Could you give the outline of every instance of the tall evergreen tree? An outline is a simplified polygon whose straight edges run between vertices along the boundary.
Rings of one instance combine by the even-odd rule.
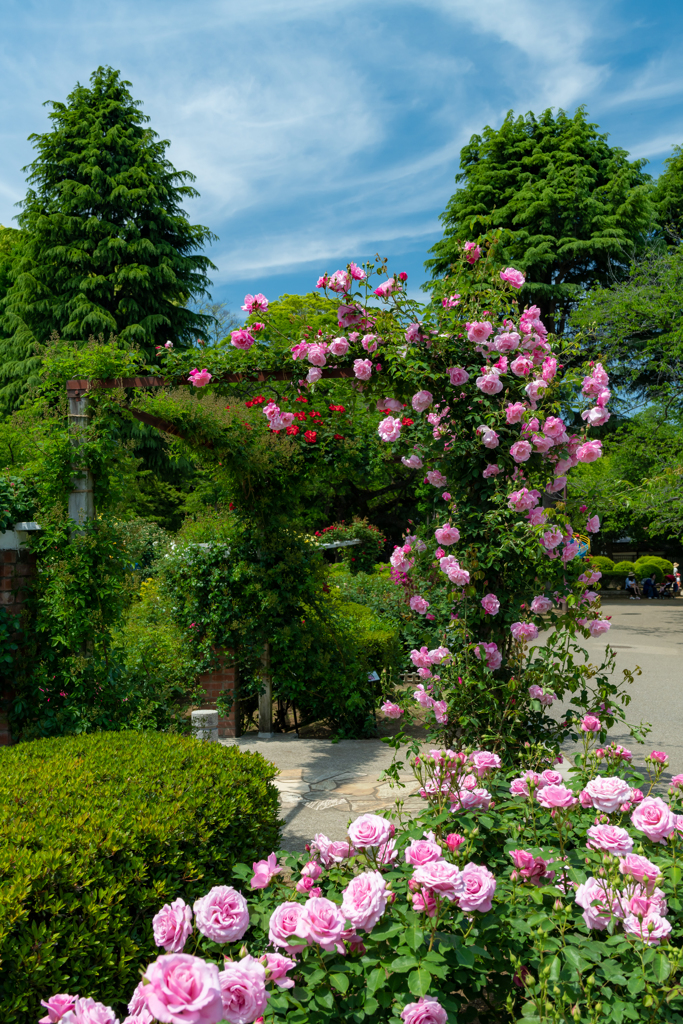
[[[679,244],[683,239],[683,146],[674,146],[670,157],[665,161],[666,169],[657,180],[654,195],[658,210],[658,218],[663,229],[667,241]]]
[[[170,340],[182,347],[210,329],[210,319],[187,308],[188,300],[206,294],[211,261],[199,251],[215,237],[206,227],[191,225],[180,203],[198,194],[191,184],[195,177],[187,171],[176,171],[165,155],[169,141],[159,139],[117,70],[102,66],[91,76],[89,88],[78,84],[65,103],[51,102],[51,131],[29,137],[39,154],[27,168],[29,188],[18,219],[23,239],[10,269],[11,286],[2,303],[4,333],[10,337],[0,343],[0,402],[6,410],[16,405],[40,362],[36,347],[56,331],[64,339],[86,340],[90,336],[117,334],[123,345],[137,345],[151,356],[155,345]]]
[[[443,212],[444,235],[430,251],[434,255],[426,264],[436,278],[456,262],[462,242],[480,239],[489,229],[505,228],[499,251],[501,260],[527,272],[527,283],[522,292],[522,301],[539,303],[544,316],[554,320],[556,330],[563,330],[566,314],[585,289],[597,283],[605,285],[626,271],[631,258],[644,243],[655,216],[650,176],[643,172],[644,160],[629,161],[625,150],[607,144],[607,135],[599,133],[597,125],[587,122],[585,109],[580,107],[571,118],[561,109],[555,117],[550,109],[537,117],[532,113],[515,118],[511,110],[498,130],[487,126],[481,135],[474,135],[462,150],[456,183],[460,185]]]

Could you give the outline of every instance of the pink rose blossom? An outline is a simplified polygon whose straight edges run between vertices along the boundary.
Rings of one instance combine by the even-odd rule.
[[[327,286],[333,291],[339,293],[346,293],[351,286],[351,276],[347,271],[337,270],[328,278]]]
[[[485,657],[486,664],[489,669],[494,670],[498,669],[502,663],[502,655],[494,642],[478,644],[474,649],[475,656],[480,660],[482,659],[482,650]]]
[[[510,448],[510,453],[517,464],[528,461],[532,452],[532,445],[527,441],[517,441]]]
[[[451,852],[455,852],[465,841],[465,838],[457,833],[450,833],[446,835],[446,845]]]
[[[493,331],[492,325],[489,321],[480,322],[466,323],[465,324],[469,340],[474,343],[479,344],[483,343],[490,335]]]
[[[475,769],[478,777],[481,778],[500,768],[501,764],[501,760],[500,756],[492,752],[482,750],[473,752],[470,756],[469,760]]]
[[[493,430],[484,425],[478,427],[476,433],[481,439],[486,448],[493,449],[499,446],[499,435]]]
[[[355,853],[352,846],[348,842],[342,841],[332,841],[322,833],[318,833],[314,837],[310,852],[312,855],[319,854],[321,860],[325,868],[329,868],[334,864],[340,864]]]
[[[534,489],[530,491],[524,486],[519,491],[513,492],[509,495],[508,502],[508,507],[513,508],[519,511],[525,511],[533,508],[538,504],[540,496],[540,492]]]
[[[461,810],[465,811],[478,810],[488,810],[492,800],[491,794],[484,787],[464,788],[455,791],[450,794],[451,804],[450,809],[451,813],[456,813]]]
[[[533,360],[526,355],[521,354],[511,363],[510,368],[513,374],[517,376],[527,376],[532,372],[534,367]]]
[[[67,1011],[61,1019],[62,1024],[119,1024],[113,1009],[91,998],[84,998],[76,997],[74,1007]]]
[[[447,709],[447,702],[444,700],[435,700],[432,704],[432,709],[435,715],[437,723],[442,724],[447,724],[448,720]]]
[[[587,441],[576,450],[576,456],[581,463],[592,463],[602,456],[602,442],[599,440],[592,441]]]
[[[248,294],[245,296],[244,303],[241,308],[248,313],[263,312],[267,311],[269,303],[263,294],[259,293],[254,296]]]
[[[351,880],[343,892],[341,911],[344,918],[352,923],[355,928],[361,928],[368,932],[372,930],[383,914],[386,907],[387,898],[386,893],[386,883],[381,873],[375,870],[362,872]]]
[[[360,816],[349,826],[348,833],[354,848],[361,849],[379,846],[393,837],[395,829],[393,825],[385,818],[375,814],[367,813]]]
[[[249,927],[249,914],[246,901],[242,895],[231,886],[216,886],[211,889],[208,894],[195,902],[193,907],[197,929],[205,936],[218,943],[234,942],[242,938]]]
[[[275,984],[279,987],[288,989],[294,987],[294,980],[286,976],[288,971],[296,967],[296,961],[286,957],[278,953],[264,953],[266,961],[265,967],[267,979]]]
[[[585,790],[592,800],[592,806],[607,814],[615,813],[623,803],[629,800],[631,788],[628,783],[618,777],[611,777],[599,776],[586,783]],[[593,729],[585,731],[598,731]]]
[[[647,944],[651,946],[656,946],[670,935],[672,927],[669,921],[654,911],[643,916],[631,914],[626,917],[623,923],[624,931],[640,938]]]
[[[404,852],[405,862],[411,865],[416,866],[443,859],[443,852],[440,846],[433,840],[429,839],[417,840],[413,839]]]
[[[654,842],[665,844],[665,840],[675,829],[675,818],[669,807],[661,798],[646,797],[640,802],[631,815],[631,821],[634,827],[643,833]]]
[[[349,343],[345,337],[335,337],[329,345],[329,350],[332,355],[336,357],[340,357],[346,355],[349,350]]]
[[[580,725],[580,730],[584,732],[597,733],[602,729],[602,724],[600,720],[597,716],[590,714],[584,715],[584,717]]]
[[[514,796],[528,796],[534,791],[539,788],[540,778],[538,774],[528,769],[523,776],[512,780],[510,787],[510,793]]]
[[[378,434],[383,441],[389,443],[396,440],[400,437],[402,426],[401,418],[395,418],[391,416],[387,416],[384,420],[381,421],[378,427]]]
[[[620,860],[619,867],[620,872],[626,876],[630,876],[646,888],[648,892],[653,890],[657,879],[661,874],[660,869],[645,857],[632,853],[628,853],[625,857]]]
[[[455,386],[459,386],[465,383],[469,380],[469,373],[460,367],[452,367],[447,370],[450,380],[451,385]]]
[[[600,426],[608,422],[611,417],[610,413],[605,409],[597,406],[585,411],[580,416],[591,426],[595,427]]]
[[[143,977],[147,982],[142,988],[146,1004],[153,1017],[168,1024],[215,1024],[223,1018],[223,1007],[218,968],[213,964],[196,957],[185,954],[169,954],[161,956],[153,963],[148,966]]]
[[[415,394],[412,399],[412,407],[417,412],[424,412],[433,402],[433,396],[429,391],[423,390]]]
[[[425,688],[423,684],[419,684],[413,695],[414,699],[423,707],[429,708],[433,705],[434,699]],[[428,670],[419,669],[419,673],[428,672],[430,671]],[[425,678],[424,674],[421,678]]]
[[[511,632],[515,640],[521,641],[525,643],[530,640],[535,640],[538,636],[538,629],[535,624],[528,622],[515,622],[510,627]]]
[[[570,808],[575,806],[578,802],[572,791],[563,785],[549,785],[540,789],[537,794],[537,801],[544,807],[548,809],[565,808]]]
[[[349,273],[354,280],[363,281],[367,279],[366,271],[353,262],[351,262],[348,266]]]
[[[586,924],[589,929],[604,930],[608,927],[613,915],[618,916],[619,903],[616,898],[612,899],[604,884],[591,876],[576,889],[575,900],[584,910],[582,915]]]
[[[458,898],[460,909],[468,913],[473,911],[486,912],[492,909],[492,900],[496,887],[496,881],[494,876],[487,867],[469,863],[462,869],[461,876],[462,890]]]
[[[151,1013],[144,1008],[139,1014],[127,1016],[123,1021],[122,1024],[154,1024],[154,1020]]]
[[[537,595],[532,601],[530,607],[532,612],[536,614],[545,614],[553,608],[553,601],[550,599],[542,595]]]
[[[496,595],[488,593],[481,600],[482,607],[487,614],[496,615],[500,608],[500,602],[496,596]]]
[[[73,996],[66,994],[57,994],[50,997],[47,1001],[41,1000],[41,1005],[47,1009],[47,1015],[40,1019],[39,1024],[58,1024],[65,1013],[75,1008],[77,996]]]
[[[437,1000],[432,997],[427,996],[419,998],[418,1002],[407,1004],[400,1015],[405,1024],[447,1024],[448,1016],[445,1010]],[[474,262],[474,259],[468,259],[468,262]]]
[[[514,351],[518,347],[520,340],[520,336],[515,332],[504,332],[496,336],[493,346],[495,350],[501,353],[508,353]]]
[[[470,575],[468,571],[461,568],[458,562],[454,561],[455,562],[448,567],[447,574],[449,580],[457,586],[464,586],[468,584],[470,579]]]
[[[426,482],[427,482],[436,487],[441,487],[445,485],[448,479],[438,470],[431,470],[426,475]]]
[[[594,534],[600,531],[600,523],[599,516],[595,515],[587,520],[586,527],[586,532]]]
[[[460,294],[456,293],[450,296],[442,298],[441,303],[443,308],[447,309],[457,307],[455,306],[459,305]]]
[[[307,356],[309,363],[318,367],[322,367],[326,365],[326,358],[327,346],[323,344],[315,343],[308,346]]]
[[[306,381],[310,384],[314,384],[322,378],[322,370],[316,367],[311,367],[308,371],[306,377]]]
[[[493,370],[481,376],[476,379],[476,386],[484,393],[488,395],[494,395],[503,390],[503,384],[500,380],[497,371]]]
[[[412,611],[422,615],[426,613],[429,607],[429,603],[422,597],[418,595],[413,595],[410,599],[409,605]]]
[[[390,719],[400,719],[404,712],[398,705],[387,700],[382,704],[380,709],[384,716]]]
[[[164,948],[167,953],[177,953],[181,952],[188,937],[192,931],[192,909],[179,897],[170,905],[165,905],[154,917],[152,923],[155,944]]]
[[[307,920],[304,916],[304,908],[302,904],[290,901],[286,901],[276,907],[270,918],[269,927],[269,939],[272,944],[285,949],[289,952],[300,952],[306,944],[291,944],[290,939],[295,938],[304,940],[308,938],[309,932]]]
[[[224,1018],[232,1024],[251,1024],[266,1011],[269,994],[265,989],[266,967],[252,956],[248,955],[239,961],[226,961],[224,970],[219,973]]]
[[[341,947],[341,936],[345,929],[345,921],[344,916],[337,905],[325,897],[312,897],[305,905],[301,920],[307,930],[306,933],[309,943],[317,943],[324,950],[330,952]]]
[[[444,526],[435,530],[435,538],[440,545],[449,546],[458,542],[460,538],[459,530],[455,527],[451,527],[448,522]]]
[[[395,279],[392,277],[375,289],[374,294],[383,299],[387,299],[394,291],[400,289],[400,285],[397,285]]]
[[[353,364],[353,368],[356,378],[366,381],[370,379],[372,372],[372,361],[369,359],[361,360],[363,359],[356,359]]]
[[[424,885],[435,895],[453,901],[459,896],[462,890],[461,872],[457,867],[444,860],[439,860],[416,866],[413,873],[413,880],[420,885]]]
[[[481,257],[481,247],[472,241],[468,241],[463,244],[463,249],[466,254],[465,258],[468,263],[473,264]]]
[[[497,476],[500,472],[500,468],[496,463],[487,465],[482,474],[483,478],[486,479]]]
[[[551,706],[554,701],[558,699],[555,693],[545,693],[541,687],[533,683],[528,689],[529,694],[531,698],[539,700],[542,706]]]
[[[172,350],[174,347],[173,341],[167,340],[164,345],[163,347],[168,350]]]
[[[665,752],[661,751],[652,751],[650,757],[651,761],[661,764],[668,764],[668,756]]]
[[[611,623],[607,620],[602,620],[597,619],[589,621],[588,630],[592,636],[597,637],[608,631],[611,627]]]
[[[235,347],[242,350],[247,350],[254,344],[255,340],[248,329],[239,329],[231,332],[231,344]]]
[[[363,349],[370,353],[375,352],[378,346],[375,334],[367,334],[362,337],[361,344]]]
[[[282,872],[282,867],[278,866],[276,853],[271,853],[267,859],[253,863],[254,876],[251,880],[250,885],[251,889],[259,889],[266,888],[274,876]]]
[[[402,457],[401,461],[407,468],[416,469],[421,469],[424,465],[422,460],[418,456],[414,454],[408,457]]]
[[[595,825],[589,827],[587,831],[587,846],[591,849],[602,850],[617,855],[624,855],[632,852],[633,846],[633,840],[625,829],[610,825]]]
[[[509,267],[499,273],[501,281],[509,283],[513,287],[517,289],[521,288],[525,281],[525,274],[511,267]]]
[[[206,368],[201,370],[194,368],[188,373],[188,379],[193,386],[198,387],[206,386],[212,378],[212,376]]]

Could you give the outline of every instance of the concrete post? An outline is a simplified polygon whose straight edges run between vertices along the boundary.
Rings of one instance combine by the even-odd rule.
[[[191,713],[191,730],[193,737],[200,740],[204,740],[218,742],[218,712],[210,710],[196,710]]]
[[[271,652],[269,643],[265,642],[261,660],[261,679],[262,691],[259,697],[259,738],[272,738],[272,728],[272,678],[270,668],[270,658]]]
[[[68,504],[68,515],[76,524],[81,525],[87,520],[93,519],[95,514],[94,501],[94,481],[92,472],[80,466],[75,460],[72,464],[74,476]],[[89,419],[87,391],[74,396],[69,395],[69,412],[68,417],[70,433],[75,459],[77,455],[77,450],[81,442],[79,436],[87,427]]]

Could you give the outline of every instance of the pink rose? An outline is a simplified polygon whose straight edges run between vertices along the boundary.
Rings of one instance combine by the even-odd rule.
[[[307,900],[302,917],[302,921],[307,929],[306,933],[309,943],[317,943],[324,950],[330,952],[341,945],[341,936],[345,929],[345,919],[338,906],[325,897],[315,897]]]
[[[197,929],[205,936],[218,943],[232,942],[241,939],[249,927],[249,914],[246,901],[238,891],[228,886],[216,886],[211,889],[208,894],[195,902],[193,907]]]
[[[258,293],[254,296],[248,294],[245,296],[244,303],[241,308],[248,313],[263,312],[267,311],[269,303],[268,301],[262,293]]]
[[[321,865],[317,862],[312,860],[307,862],[301,870],[302,876],[309,877],[314,880],[316,880],[321,876],[323,869]]]
[[[401,718],[404,712],[398,705],[387,700],[381,706],[380,710],[385,717],[396,720]]]
[[[532,452],[532,445],[527,441],[517,441],[510,448],[510,453],[517,464],[528,461]]]
[[[330,289],[338,293],[346,293],[351,286],[351,276],[347,271],[337,270],[328,278],[327,285]]]
[[[496,615],[500,608],[500,602],[496,596],[496,595],[488,593],[481,600],[481,605],[486,613],[492,615]]]
[[[408,457],[402,457],[401,461],[407,468],[416,469],[421,469],[423,466],[423,461],[416,455],[412,455]]]
[[[540,778],[538,774],[528,769],[522,777],[512,780],[510,787],[511,795],[516,796],[522,795],[527,796],[532,792],[539,787]]]
[[[518,402],[513,404],[508,404],[506,411],[506,420],[508,424],[512,424],[520,422],[525,412],[525,407],[523,403]]]
[[[451,527],[448,522],[444,526],[435,530],[435,538],[440,545],[449,546],[459,541],[460,537],[458,529],[454,527]]]
[[[214,965],[196,957],[185,954],[169,954],[160,956],[155,962],[149,965],[143,977],[147,982],[143,988],[144,997],[148,1008],[154,1018],[167,1024],[215,1024],[223,1019],[223,1007],[218,968]]]
[[[469,373],[460,367],[452,367],[447,370],[450,380],[451,385],[458,386],[466,383],[469,378]]]
[[[513,508],[519,511],[526,511],[533,508],[538,504],[540,496],[540,492],[534,489],[530,491],[524,486],[519,491],[515,491],[510,494],[508,500],[508,508]]]
[[[327,348],[326,344],[314,343],[309,346],[307,353],[308,362],[317,367],[322,367],[326,365],[326,354]]]
[[[207,385],[213,377],[206,368],[200,370],[194,367],[188,375],[188,379],[193,386],[198,387],[202,387]]]
[[[372,372],[372,361],[369,359],[361,360],[363,359],[355,359],[353,365],[354,373],[357,379],[368,381],[370,379]]]
[[[678,774],[673,776],[671,780],[671,785],[675,788],[683,788],[683,774]]]
[[[434,841],[430,839],[424,839],[422,840],[412,840],[410,844],[405,850],[404,855],[406,863],[416,866],[430,862],[443,859],[443,852],[440,846]]]
[[[394,826],[386,818],[370,813],[360,815],[348,828],[348,833],[354,848],[361,849],[380,846],[393,836],[395,831]]]
[[[417,1003],[408,1003],[400,1015],[405,1024],[447,1024],[448,1015],[446,1011],[436,999],[427,996],[419,998]]]
[[[528,851],[520,850],[514,850],[509,852],[517,870],[522,878],[534,885],[539,886],[544,879],[551,880],[554,876],[554,872],[548,872],[548,863],[542,857],[536,857]]]
[[[432,486],[441,487],[445,485],[448,479],[438,470],[431,470],[426,475],[426,482],[430,483]]]
[[[609,825],[595,825],[589,827],[587,831],[587,848],[606,851],[615,855],[621,855],[631,853],[633,848],[633,840],[625,829]]]
[[[437,896],[445,898],[452,901],[459,897],[462,890],[461,872],[457,867],[444,860],[429,862],[415,867],[413,874],[413,879],[417,884],[425,886]]]
[[[395,279],[392,277],[375,289],[374,294],[383,299],[387,299],[394,291],[400,289],[400,285],[397,285]]]
[[[517,376],[527,376],[532,372],[534,367],[533,360],[526,355],[521,354],[511,363],[510,368],[513,374]]]
[[[41,1005],[47,1009],[47,1015],[40,1019],[39,1024],[58,1024],[65,1013],[75,1008],[76,1001],[78,997],[65,994],[57,994],[50,997],[47,1001],[41,1000]]]
[[[308,383],[315,383],[322,378],[322,370],[316,367],[312,367],[307,371],[306,379]]]
[[[250,885],[251,889],[259,889],[266,888],[272,878],[283,870],[277,863],[277,854],[271,853],[267,860],[263,860],[253,863],[254,876],[251,880]]]
[[[652,761],[660,764],[664,765],[668,763],[668,756],[665,752],[661,751],[652,751],[650,757]]]
[[[353,878],[343,892],[341,911],[344,918],[352,923],[354,927],[370,932],[383,914],[386,907],[386,883],[379,871],[365,871]]]
[[[594,516],[588,519],[586,525],[586,532],[594,534],[600,531],[600,521],[598,515],[594,515]]]
[[[499,446],[499,435],[493,430],[484,425],[478,427],[476,432],[480,437],[485,447],[493,449]]]
[[[170,905],[165,905],[154,917],[152,923],[155,944],[164,948],[167,953],[177,953],[181,952],[188,937],[192,931],[192,909],[179,897]]]
[[[653,910],[643,916],[631,914],[626,917],[623,923],[624,931],[640,938],[648,945],[656,946],[671,933],[672,927],[668,921]]]
[[[624,858],[620,859],[619,868],[620,872],[626,876],[630,876],[646,888],[648,892],[653,890],[657,879],[661,874],[660,869],[645,857],[632,853],[628,853]]]
[[[621,916],[618,899],[605,888],[604,884],[591,876],[576,889],[575,900],[584,910],[582,915],[586,924],[589,929],[604,930],[608,927],[613,916]]]
[[[623,803],[629,800],[631,789],[628,783],[618,777],[609,777],[599,776],[586,783],[585,790],[591,798],[592,804],[595,808],[607,814],[615,813]]]
[[[538,636],[538,629],[535,624],[528,622],[520,622],[513,623],[509,628],[515,640],[525,643],[530,640],[535,640]]]
[[[226,961],[224,969],[219,975],[223,1007],[224,1018],[232,1024],[251,1024],[266,1011],[269,994],[265,990],[266,967],[252,956],[248,955],[236,962]]]
[[[500,768],[501,764],[501,760],[500,756],[492,752],[483,750],[473,752],[468,759],[476,771],[478,778],[481,778]]]
[[[254,344],[255,340],[248,329],[239,329],[231,332],[231,344],[235,347],[242,350],[247,350]]]
[[[429,603],[422,597],[418,595],[413,595],[410,599],[409,605],[412,611],[422,615],[426,613],[429,607]]]
[[[548,785],[538,790],[536,798],[539,804],[547,809],[566,808],[574,807],[578,802],[572,791],[563,785]]]
[[[271,943],[285,949],[289,952],[298,952],[305,948],[305,944],[291,944],[290,941],[293,937],[297,939],[306,940],[309,934],[308,922],[304,915],[304,908],[302,904],[290,901],[286,901],[275,908],[270,918],[269,927],[269,939]]]
[[[266,965],[266,976],[268,980],[273,982],[279,987],[288,989],[294,987],[294,980],[286,976],[288,971],[296,967],[296,961],[286,957],[278,953],[265,953]]]
[[[389,443],[397,440],[400,436],[402,427],[402,423],[401,419],[397,417],[388,416],[378,424],[378,434],[383,441]]]
[[[496,889],[496,879],[487,867],[468,863],[463,869],[461,875],[462,890],[458,898],[460,909],[466,912],[476,911],[483,912],[491,911],[493,895]]]
[[[61,1019],[62,1024],[119,1024],[113,1009],[90,998],[84,998],[76,997],[74,1007],[66,1012]]]
[[[474,651],[476,657],[480,660],[482,659],[482,649],[485,656],[486,666],[492,670],[499,668],[502,663],[502,654],[499,652],[496,644],[492,642],[490,643],[483,643],[475,646]]]
[[[476,344],[480,344],[485,341],[493,331],[492,323],[486,321],[484,322],[475,322],[465,324],[469,340]]]
[[[329,345],[329,350],[332,355],[336,357],[340,357],[346,355],[349,350],[349,343],[345,337],[341,336],[342,337],[335,337]]]
[[[423,412],[433,403],[433,396],[429,391],[421,390],[414,395],[412,399],[412,407],[417,412]]]
[[[520,336],[515,332],[504,332],[496,336],[494,346],[495,350],[501,353],[506,353],[514,351],[518,347],[520,340]]]
[[[468,263],[473,264],[481,257],[481,247],[472,241],[468,241],[463,244],[463,249],[466,254],[465,258]]]
[[[640,802],[631,815],[631,821],[635,828],[642,832],[654,842],[664,844],[667,837],[674,831],[675,825],[674,815],[661,798],[646,797]]]
[[[497,476],[501,472],[500,468],[496,463],[487,465],[482,474],[483,478],[486,479]]]
[[[488,395],[494,395],[503,390],[503,384],[499,377],[498,372],[492,369],[491,371],[481,376],[476,379],[476,386],[484,393]]]
[[[595,637],[602,635],[611,628],[611,623],[607,620],[602,620],[597,619],[589,621],[588,628],[591,635]]]
[[[501,281],[509,283],[513,287],[517,289],[521,288],[525,281],[525,274],[511,267],[509,267],[499,273]]]
[[[576,450],[576,456],[581,463],[592,463],[601,457],[602,442],[599,440],[587,441]]]
[[[147,1009],[143,1009],[139,1014],[134,1015],[130,1015],[123,1020],[122,1024],[154,1024],[154,1019],[151,1014]]]
[[[456,833],[449,833],[446,837],[446,843],[448,848],[451,852],[455,852],[465,841],[464,837]]]
[[[596,715],[586,714],[584,717],[580,725],[580,730],[584,732],[597,733],[603,728],[600,720]]]
[[[534,597],[531,603],[531,611],[536,614],[545,614],[553,608],[553,601],[542,595]]]
[[[314,856],[317,852],[325,868],[329,868],[334,864],[340,864],[355,853],[353,848],[348,842],[342,841],[331,841],[323,833],[319,833],[314,836],[313,842],[311,845],[311,852]]]
[[[555,693],[545,693],[541,687],[533,683],[528,689],[529,694],[532,699],[539,700],[542,706],[551,706],[554,701],[558,699]],[[555,775],[560,773],[551,773]]]

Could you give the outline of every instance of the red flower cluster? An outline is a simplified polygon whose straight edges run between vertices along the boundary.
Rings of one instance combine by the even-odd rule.
[[[306,411],[301,411],[303,412],[298,412],[293,414],[295,419],[300,420],[306,420],[307,416]]]
[[[307,403],[309,399],[301,395],[299,395],[294,401]]]
[[[309,430],[304,433],[304,438],[307,442],[311,443],[315,443],[317,439],[317,431]]]
[[[345,407],[342,405],[330,405],[329,408],[330,411],[345,413]]]
[[[321,415],[320,413],[312,409],[309,413],[310,418],[320,417]]]
[[[292,425],[286,428],[286,433],[289,435],[294,435],[298,434],[300,428],[296,425]]]
[[[401,422],[403,426],[408,426],[413,424],[414,420],[408,417],[403,417]]]
[[[245,404],[247,408],[253,407],[253,406],[262,404],[266,401],[264,396],[258,396],[248,401],[247,400]]]

